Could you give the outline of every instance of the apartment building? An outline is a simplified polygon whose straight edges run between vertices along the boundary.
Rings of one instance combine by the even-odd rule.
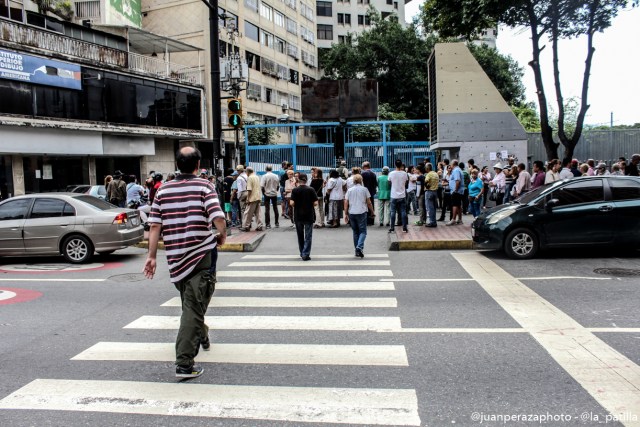
[[[350,34],[358,34],[368,29],[371,24],[367,12],[372,5],[384,18],[392,14],[397,14],[399,22],[405,23],[405,4],[411,1],[397,0],[344,0],[330,1],[318,0],[316,3],[318,31],[318,47],[322,49],[325,48],[330,48],[332,44],[345,43],[348,39]]]
[[[248,65],[249,73],[246,91],[241,93],[246,123],[276,123],[279,117],[287,117],[290,122],[302,121],[301,106],[301,82],[318,78],[318,69],[315,4],[313,0],[220,0],[219,5],[219,20],[220,56],[224,58],[237,53]],[[180,40],[207,50],[205,57],[205,81],[210,78],[209,33],[208,10],[201,0],[142,0],[142,26],[146,30]],[[223,128],[227,128],[227,104],[225,99],[221,103]],[[224,139],[231,142],[234,138],[233,132],[225,132]]]
[[[38,12],[37,6],[30,1],[0,0],[0,128],[0,193],[2,198],[25,193],[62,190],[70,184],[101,184],[105,176],[118,170],[144,178],[150,170],[166,172],[175,171],[174,152],[183,141],[202,139],[206,136],[204,90],[201,71],[197,66],[201,53],[198,47],[141,30],[124,13],[110,9],[106,16],[101,6],[96,9],[94,18],[81,25]],[[195,67],[173,62],[174,55],[189,60]],[[119,13],[122,23],[102,18]],[[131,3],[122,1],[121,9],[130,12]],[[203,144],[201,150],[211,152],[211,148]]]

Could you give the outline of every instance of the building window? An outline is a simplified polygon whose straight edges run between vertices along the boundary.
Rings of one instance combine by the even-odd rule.
[[[287,80],[289,76],[289,69],[285,66],[278,64],[277,67],[277,78],[283,80]]]
[[[244,0],[244,3],[245,7],[257,13],[259,9],[258,8],[258,0]]]
[[[364,25],[364,15],[358,15],[358,25]]]
[[[273,49],[274,47],[274,36],[270,33],[261,30],[260,33],[261,40],[259,41],[265,46]]]
[[[298,47],[294,45],[290,44],[287,44],[287,54],[292,57],[292,58],[297,59],[299,58],[298,49]]]
[[[301,110],[301,104],[300,97],[293,95],[289,95],[289,108],[295,110]]]
[[[340,24],[344,25],[344,14],[342,13],[338,13],[337,16],[337,20],[338,24]]]
[[[276,37],[275,42],[275,50],[281,53],[285,53],[286,46],[286,42],[285,41],[281,39]]]
[[[318,24],[317,27],[317,36],[319,40],[333,40],[333,26],[331,25]]]
[[[327,1],[317,1],[316,5],[316,12],[317,16],[322,16],[331,17],[332,15],[332,3]]]
[[[273,89],[265,87],[264,90],[264,101],[268,103],[273,104],[275,103],[275,97],[273,93]]]
[[[286,28],[289,33],[296,35],[298,34],[297,26],[297,22],[287,17],[286,20]]]
[[[245,55],[247,63],[249,68],[258,71],[260,71],[260,66],[261,60],[260,56],[259,56],[248,51],[245,51]]]
[[[259,42],[259,31],[258,27],[254,25],[247,21],[245,21],[245,30],[244,32],[246,37],[252,40]]]
[[[260,85],[253,83],[249,83],[247,87],[247,98],[250,99],[258,101],[262,100],[261,99],[262,88]]]
[[[370,17],[371,16],[367,15],[364,17],[364,21],[365,25],[370,25]]]
[[[398,2],[396,2],[398,1],[394,2],[394,9],[396,9],[397,11],[398,7]]]
[[[382,19],[386,19],[387,17],[391,15],[391,12],[383,12],[385,11],[381,12],[381,15]]]
[[[275,11],[275,15],[274,20],[275,24],[280,27],[285,28],[285,18],[283,14],[277,11]]]
[[[284,0],[285,5],[294,10],[296,10],[296,4],[297,0]]]
[[[273,20],[273,9],[269,6],[264,3],[260,2],[260,14],[262,17],[271,21]]]
[[[344,17],[344,24],[347,25],[351,25],[351,14],[345,14]]]
[[[296,84],[296,85],[299,84],[299,74],[297,70],[291,69],[290,70],[290,82]]]
[[[262,73],[265,74],[273,76],[277,76],[277,64],[273,61],[267,59],[263,57],[262,59],[261,57],[261,63]]]
[[[386,0],[386,4],[388,5],[392,5],[393,1],[394,0]]]

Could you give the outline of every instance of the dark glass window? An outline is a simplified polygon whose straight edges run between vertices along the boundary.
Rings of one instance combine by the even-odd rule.
[[[32,201],[31,197],[26,199],[22,199],[7,202],[0,207],[0,220],[8,220],[25,219],[28,209]]]
[[[36,99],[36,116],[70,119],[80,118],[84,117],[83,110],[81,106],[81,98],[82,92],[74,90],[62,88],[46,86],[34,86]]]
[[[45,218],[56,217],[61,217],[66,203],[62,200],[54,199],[42,198],[35,200],[30,216],[31,219]]]
[[[155,126],[157,123],[155,112],[153,109],[156,97],[156,90],[154,86],[144,86],[140,85],[136,87],[136,100],[138,124],[151,126]]]
[[[358,25],[364,25],[364,15],[358,15]]]
[[[316,12],[317,16],[326,16],[331,17],[332,15],[332,3],[327,1],[317,1],[316,5],[317,5],[316,9],[318,10]]]
[[[317,35],[318,39],[325,40],[333,40],[333,26],[331,25],[317,24]]]
[[[0,99],[2,100],[0,103],[0,112],[9,114],[28,115],[33,115],[32,86],[28,84],[6,80],[0,80]]]
[[[609,182],[611,189],[614,201],[631,200],[636,200],[640,199],[640,183],[634,180],[620,179],[610,179]]]
[[[250,39],[255,41],[259,41],[259,31],[258,27],[251,23],[247,21],[245,21],[245,36]]]
[[[603,184],[601,179],[594,179],[567,185],[555,191],[551,194],[550,198],[559,200],[558,206],[564,206],[603,201],[604,199]]]
[[[63,210],[63,216],[75,216],[76,214],[75,210],[70,204],[66,203],[65,203]]]

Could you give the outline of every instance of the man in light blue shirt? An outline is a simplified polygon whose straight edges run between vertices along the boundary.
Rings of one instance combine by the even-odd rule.
[[[462,204],[465,188],[463,175],[461,170],[458,165],[459,161],[454,159],[451,164],[453,168],[449,180],[449,184],[451,193],[452,215],[452,220],[445,224],[448,226],[462,224]]]

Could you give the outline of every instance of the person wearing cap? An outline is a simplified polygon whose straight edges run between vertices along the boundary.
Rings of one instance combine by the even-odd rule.
[[[127,190],[126,188],[126,184],[122,178],[123,174],[120,170],[116,170],[113,175],[113,180],[109,184],[107,190],[107,199],[110,203],[119,207],[125,207]]]
[[[315,190],[307,185],[308,179],[306,173],[299,173],[298,178],[298,185],[292,190],[289,200],[290,205],[293,209],[292,216],[296,230],[300,256],[303,261],[311,260],[310,255],[312,242],[313,226],[315,219],[315,207],[318,203],[318,198]]]
[[[341,178],[346,181],[348,177],[347,176],[348,172],[346,160],[345,162],[344,160],[340,162],[340,165],[336,170]]]
[[[502,204],[503,202],[506,184],[506,178],[504,173],[502,164],[499,162],[493,166],[495,174],[495,176],[489,184],[492,190],[490,190],[496,193],[495,205],[498,206]]]
[[[259,177],[256,175],[252,167],[247,167],[246,170],[247,177],[246,190],[247,197],[246,198],[246,206],[242,218],[243,219],[242,224],[241,231],[250,231],[253,218],[255,217],[257,226],[256,231],[263,231],[263,225],[261,217],[261,211],[260,206],[262,198],[262,194]]]
[[[378,199],[378,216],[379,226],[389,226],[390,214],[390,199],[391,185],[388,180],[389,170],[389,166],[383,166],[381,175],[377,177]]]

